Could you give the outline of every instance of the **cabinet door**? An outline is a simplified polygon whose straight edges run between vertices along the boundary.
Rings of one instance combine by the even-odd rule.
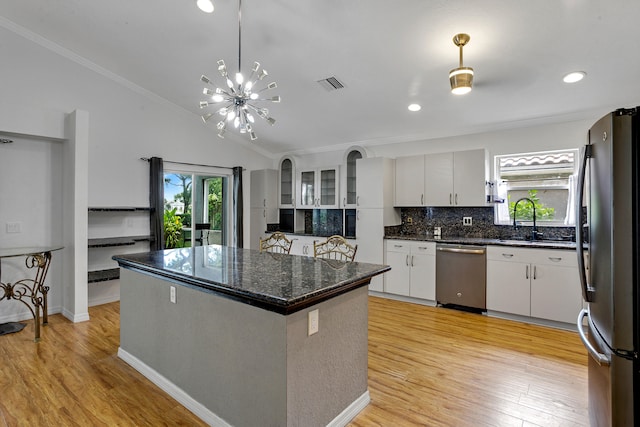
[[[250,178],[250,208],[260,208],[277,209],[277,187],[278,171],[271,169],[251,171]]]
[[[410,273],[410,296],[428,300],[435,301],[435,254],[421,253],[414,247],[411,254],[409,263],[411,268]]]
[[[249,247],[252,249],[259,250],[259,242],[260,238],[264,236],[267,230],[267,226],[266,209],[262,208],[250,208],[250,238]]]
[[[360,159],[356,161],[358,178],[356,182],[356,206],[362,208],[383,208],[383,173],[383,162],[386,160],[382,158],[367,158],[365,159]],[[393,176],[389,176],[385,179],[393,180]]]
[[[400,157],[396,159],[395,178],[395,206],[424,206],[424,162],[425,156],[416,156]]]
[[[317,171],[317,176],[318,180],[317,185],[317,207],[336,209],[339,207],[339,167],[333,167],[331,168],[322,168]]]
[[[424,173],[424,206],[450,206],[454,204],[454,195],[453,190],[454,186],[453,163],[453,153],[441,153],[437,154],[430,154],[425,156]]]
[[[503,261],[491,260],[487,260],[487,296],[486,300],[487,304],[487,309],[500,312],[516,314],[526,316],[530,316],[530,291],[531,266],[527,263]]]
[[[540,318],[569,323],[575,323],[578,314],[582,308],[582,299],[577,268],[560,266],[534,264],[532,273],[531,290],[531,316]]]
[[[473,150],[457,152],[453,153],[454,164],[453,165],[453,184],[454,192],[453,201],[455,206],[485,206],[486,202],[487,161],[486,152],[483,148],[479,150]]]
[[[356,244],[358,245],[356,254],[355,261],[379,264],[384,264],[384,236],[383,213],[383,209],[357,209],[356,214]],[[383,292],[383,277],[380,275],[372,278],[369,288],[371,290]]]
[[[410,294],[410,272],[409,261],[410,253],[392,252],[387,251],[386,256],[387,256],[386,263],[391,266],[391,270],[385,273],[384,284],[384,291],[388,293],[409,296]]]
[[[280,208],[290,208],[295,207],[295,166],[292,160],[287,157],[280,162],[279,179],[278,185],[279,191],[279,198],[278,200]]]
[[[297,182],[299,190],[298,201],[297,206],[299,207],[314,208],[317,202],[316,185],[316,170],[308,170],[306,171],[301,171]]]

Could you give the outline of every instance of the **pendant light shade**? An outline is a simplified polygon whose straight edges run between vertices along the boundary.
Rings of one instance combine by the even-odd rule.
[[[466,94],[472,90],[474,72],[472,67],[463,67],[463,47],[470,41],[470,36],[462,33],[454,36],[453,41],[455,45],[459,47],[459,67],[451,70],[449,76],[452,93],[458,95]]]

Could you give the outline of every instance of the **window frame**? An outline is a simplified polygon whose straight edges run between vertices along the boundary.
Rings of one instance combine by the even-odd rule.
[[[513,225],[513,220],[509,208],[508,191],[514,189],[513,187],[509,188],[502,181],[510,181],[514,184],[516,190],[528,191],[533,189],[540,190],[568,190],[567,199],[566,213],[564,218],[551,221],[537,221],[537,226],[552,227],[570,227],[575,226],[574,203],[576,192],[576,186],[579,163],[580,151],[577,148],[550,150],[535,152],[500,154],[494,156],[494,174],[498,199],[503,199],[502,203],[497,203],[494,208],[494,225]],[[573,172],[565,178],[559,178],[555,179],[546,177],[539,180],[533,179],[513,180],[501,180],[500,160],[509,157],[538,157],[556,155],[563,153],[573,153]],[[545,180],[557,182],[544,186],[526,186],[525,181],[539,182]],[[520,225],[531,226],[534,222],[531,220],[517,220]],[[566,183],[558,182],[566,179]],[[541,166],[541,172],[545,168]]]

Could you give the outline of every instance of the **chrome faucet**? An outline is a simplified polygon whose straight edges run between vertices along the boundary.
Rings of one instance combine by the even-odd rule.
[[[513,221],[514,229],[517,230],[518,228],[516,221],[516,211],[518,203],[522,201],[527,201],[532,204],[533,212],[533,227],[531,236],[531,240],[536,240],[543,234],[538,232],[536,224],[536,210],[535,203],[531,198],[523,197],[516,201],[514,205],[513,212]]]

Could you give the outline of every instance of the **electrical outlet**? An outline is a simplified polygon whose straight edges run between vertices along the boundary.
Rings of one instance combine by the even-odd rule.
[[[471,226],[472,224],[472,217],[463,217],[463,226]]]
[[[310,336],[318,332],[319,330],[319,311],[320,310],[316,309],[311,311],[308,314],[308,336]]]
[[[413,221],[412,217],[408,217],[406,222],[411,225],[413,222]]]
[[[170,302],[175,304],[176,302],[176,287],[174,286],[170,286]]]
[[[19,222],[7,222],[6,225],[6,233],[21,233],[21,223]]]

